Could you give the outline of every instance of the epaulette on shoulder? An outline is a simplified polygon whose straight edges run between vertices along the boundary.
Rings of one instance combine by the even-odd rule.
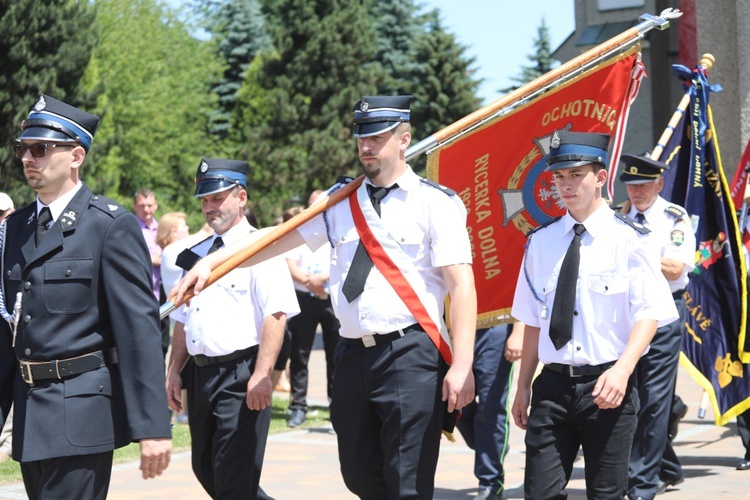
[[[120,204],[113,200],[100,195],[92,195],[90,201],[90,205],[109,215],[113,218],[115,218],[130,212],[123,208]]]
[[[651,232],[648,228],[632,219],[628,215],[621,212],[613,212],[615,217],[627,225],[631,227],[641,234],[647,234]]]
[[[534,228],[527,233],[526,236],[528,238],[533,234],[538,231],[549,226],[560,219],[561,219],[562,216],[558,216]]]
[[[456,195],[455,191],[432,180],[420,177],[420,181],[423,183],[440,190],[446,194],[450,196]]]
[[[683,209],[675,205],[670,205],[665,208],[664,212],[676,219],[680,219],[684,218],[687,214]]]
[[[337,184],[345,185],[350,183],[355,179],[354,177],[342,175],[337,178],[336,183]]]

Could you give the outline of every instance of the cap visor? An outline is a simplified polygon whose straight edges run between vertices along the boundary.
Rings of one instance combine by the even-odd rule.
[[[381,122],[361,124],[356,124],[354,132],[355,137],[366,137],[376,135],[396,128],[402,122],[398,121],[399,122]]]
[[[17,140],[50,140],[58,142],[77,142],[64,133],[47,128],[41,127],[29,127],[23,131]]]
[[[242,186],[239,184],[232,183],[225,181],[221,181],[211,180],[213,181],[199,183],[196,187],[195,196],[200,197],[221,192],[232,188],[236,186]]]

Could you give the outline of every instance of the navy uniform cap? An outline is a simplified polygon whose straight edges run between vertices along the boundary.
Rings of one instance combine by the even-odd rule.
[[[656,181],[669,166],[665,163],[652,159],[647,155],[640,156],[623,154],[620,159],[625,165],[625,166],[619,178],[621,182],[628,184],[643,184]]]
[[[393,129],[401,123],[410,121],[410,106],[413,96],[409,95],[400,95],[396,96],[364,96],[353,106],[355,128],[354,133],[355,137],[366,137],[378,134]]]
[[[197,170],[195,181],[196,187],[195,196],[200,197],[220,192],[238,186],[247,187],[247,183],[246,178],[249,171],[249,167],[248,163],[244,161],[225,159],[202,159]]]
[[[25,140],[48,140],[66,142],[79,142],[87,152],[90,148],[99,120],[97,116],[90,114],[44,94],[43,93],[30,112],[27,119],[22,122],[22,132],[16,141]]]
[[[607,152],[610,138],[608,134],[596,133],[583,133],[563,131],[554,131],[550,141],[550,149],[547,159],[547,171],[572,168],[592,163],[599,163],[603,168],[607,168]]]

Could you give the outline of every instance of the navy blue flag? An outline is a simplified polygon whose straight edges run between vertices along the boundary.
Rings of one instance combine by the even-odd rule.
[[[736,214],[729,187],[723,172],[717,138],[708,101],[710,92],[720,91],[722,87],[709,85],[705,68],[700,66],[692,71],[683,66],[674,65],[675,72],[686,84],[689,104],[659,159],[672,167],[665,172],[665,184],[661,194],[664,198],[685,208],[690,216],[697,242],[696,263],[685,293],[688,314],[682,348],[681,361],[692,377],[710,395],[717,425],[722,425],[750,407],[750,367],[740,362],[738,341],[746,327],[747,299],[746,272]]]

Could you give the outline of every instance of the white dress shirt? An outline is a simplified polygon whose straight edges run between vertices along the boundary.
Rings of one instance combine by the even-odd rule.
[[[561,264],[573,236],[573,225],[577,223],[568,213],[559,220],[532,234],[517,283],[512,310],[512,317],[533,327],[539,327],[539,360],[544,363],[561,363],[571,365],[596,365],[617,360],[624,350],[635,322],[642,319],[655,319],[661,327],[679,318],[666,281],[661,272],[659,259],[654,249],[646,246],[640,234],[633,228],[616,218],[613,212],[604,202],[600,207],[583,222],[586,232],[582,235],[572,338],[560,351],[556,350],[549,337],[550,320]]]
[[[281,312],[287,314],[287,319],[300,312],[288,266],[283,258],[277,257],[252,267],[235,269],[204,290],[185,305],[172,313],[171,317],[184,324],[187,349],[190,355],[221,356],[259,344],[263,320],[270,315]],[[244,217],[240,223],[221,235],[215,235],[193,247],[192,251],[201,256],[205,256],[217,236],[221,236],[225,245],[230,245],[249,233],[253,229]]]
[[[654,245],[662,258],[668,258],[677,260],[685,264],[681,275],[675,280],[669,282],[671,292],[676,292],[685,289],[689,280],[688,274],[692,271],[695,265],[696,251],[696,239],[689,219],[684,209],[678,205],[667,202],[664,198],[658,196],[655,202],[643,213],[646,220],[644,225],[652,231],[646,238],[647,244]],[[683,217],[678,217],[668,212],[669,207],[674,207],[683,213]],[[633,205],[628,215],[634,219],[639,211]]]
[[[391,191],[381,202],[381,219],[391,237],[414,264],[422,281],[410,283],[413,288],[424,290],[442,316],[447,289],[440,267],[471,262],[471,249],[466,226],[466,209],[458,196],[451,196],[425,183],[409,168],[396,182],[399,187]],[[340,335],[349,338],[357,338],[374,333],[387,333],[418,323],[414,317],[382,274],[374,266],[368,276],[363,293],[350,304],[343,293],[342,288],[360,239],[354,224],[348,199],[328,209],[326,216],[329,222],[329,234],[334,246],[331,250],[330,291],[334,310],[341,323]],[[323,214],[302,225],[298,230],[310,248],[316,250],[324,245],[330,245]]]

